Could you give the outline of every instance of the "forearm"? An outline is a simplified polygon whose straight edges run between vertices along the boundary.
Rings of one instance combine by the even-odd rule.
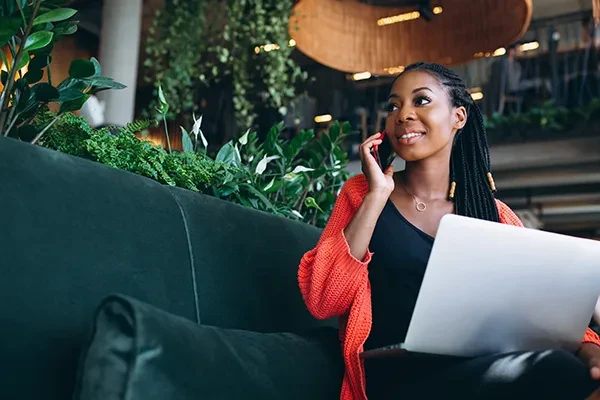
[[[387,201],[388,196],[384,194],[372,193],[368,193],[364,198],[362,203],[350,222],[344,230],[344,235],[348,243],[352,256],[359,260],[364,259],[378,219]]]

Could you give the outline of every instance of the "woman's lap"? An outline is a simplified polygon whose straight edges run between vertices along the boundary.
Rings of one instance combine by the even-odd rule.
[[[591,380],[588,368],[576,356],[564,351],[551,350],[536,352],[516,352],[469,359],[427,355],[410,355],[393,359],[367,360],[367,391],[371,400],[400,398],[404,400],[447,397],[464,399],[533,399],[538,398],[551,399],[584,400],[599,384]]]

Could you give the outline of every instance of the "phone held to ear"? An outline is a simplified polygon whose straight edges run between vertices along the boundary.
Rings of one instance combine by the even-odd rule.
[[[371,154],[372,153],[382,171],[385,172],[387,169],[393,162],[396,156],[395,152],[392,147],[388,137],[385,132],[385,131],[381,133],[381,137],[382,143],[378,145],[374,145],[371,150]]]

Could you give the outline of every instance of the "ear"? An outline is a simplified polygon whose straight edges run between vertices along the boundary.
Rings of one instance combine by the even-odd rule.
[[[461,107],[455,107],[453,110],[453,128],[458,131],[464,127],[467,121],[467,112],[465,107],[463,106],[459,106]]]

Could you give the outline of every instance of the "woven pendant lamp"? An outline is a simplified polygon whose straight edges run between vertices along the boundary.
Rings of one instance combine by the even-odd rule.
[[[531,20],[532,0],[434,0],[430,2],[415,0],[299,0],[289,21],[289,31],[299,50],[316,61],[331,68],[349,73],[368,72],[375,75],[395,75],[405,66],[416,61],[436,62],[448,65],[454,65],[470,61],[482,53],[493,52],[518,40],[526,31]]]

